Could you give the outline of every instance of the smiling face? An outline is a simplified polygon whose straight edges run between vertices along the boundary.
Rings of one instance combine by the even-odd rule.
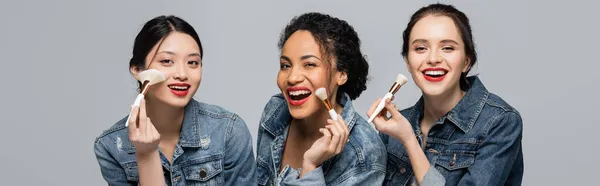
[[[455,91],[461,91],[459,81],[463,72],[467,72],[469,65],[469,60],[465,52],[465,46],[460,34],[459,30],[451,18],[443,16],[428,15],[417,22],[414,26],[409,37],[409,48],[407,58],[407,67],[415,82],[425,95],[432,96],[436,96],[445,94]]]
[[[330,55],[324,55],[320,46],[309,31],[302,30],[298,30],[290,36],[282,47],[280,59],[280,70],[277,77],[277,85],[284,96],[288,104],[290,113],[294,119],[303,119],[312,115],[320,111],[326,112],[325,107],[321,101],[315,94],[316,89],[323,87],[326,88],[329,100],[335,105],[335,96],[339,86],[345,84],[346,73],[335,70],[336,61],[326,57]]]
[[[200,53],[200,49],[198,45],[190,35],[180,32],[173,32],[154,46],[146,57],[145,62],[146,69],[155,69],[161,71],[166,77],[165,81],[152,86],[146,95],[147,99],[152,101],[156,100],[174,107],[185,107],[197,91],[201,81],[202,74],[202,70]],[[130,72],[139,80],[137,75],[140,71],[135,67],[131,67]]]

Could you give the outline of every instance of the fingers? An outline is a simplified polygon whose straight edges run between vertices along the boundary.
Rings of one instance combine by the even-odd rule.
[[[341,141],[340,139],[341,148],[340,146],[340,151],[341,153],[341,149],[342,151],[345,144],[348,140],[349,136],[349,130],[347,125],[344,119],[338,114],[338,118],[337,122],[341,132],[342,136]]]
[[[381,100],[381,98],[378,99],[372,103],[372,104],[367,113],[367,116],[370,117],[371,117],[371,116],[377,107],[379,103]]]
[[[396,108],[395,104],[392,103],[391,100],[386,100],[386,102],[385,107],[387,111],[391,114],[392,118],[397,119],[401,117],[401,115],[397,108]]]
[[[140,131],[146,132],[146,125],[148,118],[146,115],[146,108],[145,99],[142,99],[140,103],[139,112],[139,124],[138,129],[139,127]]]
[[[128,122],[128,128],[130,135],[135,133],[135,132],[137,128],[137,121],[139,109],[137,106],[132,108]]]
[[[332,136],[329,130],[325,128],[320,128],[319,131],[325,136],[321,137],[323,138],[323,142],[326,146],[327,145],[329,144],[331,140],[331,136]]]
[[[155,127],[151,121],[151,120],[149,117],[147,120],[147,134],[152,137],[150,138],[155,140],[160,139],[160,135]]]
[[[326,126],[326,128],[330,130],[332,134],[332,137],[331,142],[327,147],[327,152],[330,153],[335,153],[338,151],[339,147],[339,143],[341,138],[341,134],[340,131],[336,125],[337,124],[331,124]],[[328,120],[328,123],[335,123],[335,122]]]

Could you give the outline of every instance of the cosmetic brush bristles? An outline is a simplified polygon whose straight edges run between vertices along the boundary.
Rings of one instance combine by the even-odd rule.
[[[139,73],[138,76],[141,82],[142,82],[142,86],[140,92],[136,98],[132,107],[132,111],[134,106],[138,106],[139,108],[141,101],[144,97],[148,90],[150,86],[164,81],[166,80],[166,78],[163,73],[155,69],[149,69]],[[128,125],[129,121],[131,113],[130,113],[125,124],[126,128]]]
[[[337,120],[337,113],[336,113],[328,99],[327,93],[325,89],[326,88],[318,88],[315,93],[317,97],[321,100],[326,107],[329,113],[332,120]]]
[[[138,76],[143,84],[141,92],[142,93],[145,95],[145,89],[148,87],[157,83],[159,83],[166,80],[166,78],[163,73],[155,69],[149,69],[139,73]]]
[[[385,106],[385,100],[387,99],[391,99],[392,97],[400,88],[402,86],[407,82],[407,78],[403,75],[402,74],[398,74],[397,78],[393,85],[383,98],[381,100],[375,110],[369,118],[367,123],[371,123],[374,119],[381,111]]]

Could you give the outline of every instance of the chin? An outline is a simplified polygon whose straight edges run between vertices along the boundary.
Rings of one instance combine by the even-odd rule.
[[[314,100],[317,98],[316,97],[312,98],[309,99],[312,99],[303,104],[298,106],[291,106],[288,100],[288,108],[291,116],[295,119],[299,119],[299,120],[308,118],[309,117],[315,113],[318,109],[318,102],[315,105],[315,101],[320,101],[318,100]]]
[[[155,100],[167,106],[173,107],[176,108],[182,108],[186,106],[192,98],[193,94],[194,96],[195,91],[190,90],[190,92],[185,96],[177,96],[174,94],[169,91],[171,90],[164,90],[166,91],[161,91],[160,94],[154,95]]]

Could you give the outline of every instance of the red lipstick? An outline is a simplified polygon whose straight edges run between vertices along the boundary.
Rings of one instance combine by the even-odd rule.
[[[174,84],[169,84],[168,87],[169,87],[171,92],[175,95],[179,97],[183,97],[187,95],[189,91],[190,85],[186,83],[172,83]]]

